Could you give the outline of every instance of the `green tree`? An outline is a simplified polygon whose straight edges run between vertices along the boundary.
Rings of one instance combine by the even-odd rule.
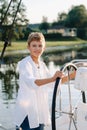
[[[22,30],[24,26],[28,24],[29,21],[28,20],[26,17],[26,9],[23,3],[20,4],[18,12],[17,12],[17,9],[19,4],[19,0],[13,0],[10,6],[6,16],[2,25],[3,31],[2,30],[3,34],[2,40],[4,40],[4,39],[9,37],[10,38],[9,41],[10,46],[11,44],[11,38],[18,39],[19,39],[24,36],[23,32]],[[4,5],[2,6],[0,6],[0,22],[2,21],[7,8],[8,8],[9,3],[7,2],[6,4],[6,0],[1,1],[3,0],[1,0],[0,3],[0,5]],[[16,13],[16,11],[17,13],[17,16]],[[16,19],[15,16],[16,15],[16,17]],[[15,19],[14,21],[14,17]]]
[[[1,0],[0,3],[0,25],[1,23],[4,18],[5,12],[6,14],[7,6],[8,4],[6,0]],[[3,20],[3,24],[8,24],[7,16],[6,15],[4,22]]]
[[[83,39],[87,39],[87,10],[84,5],[81,5],[77,6],[73,6],[71,10],[69,12],[65,21],[65,25],[68,27],[76,27],[77,29],[77,36]]]
[[[47,29],[49,28],[49,23],[47,21],[47,17],[45,17],[43,16],[42,22],[39,27],[39,28],[43,33],[47,33]]]
[[[64,12],[60,13],[58,13],[58,15],[57,19],[58,25],[65,26],[65,21],[67,17],[67,14]]]
[[[84,27],[84,26],[87,21],[87,11],[84,5],[79,5],[81,6],[76,6],[72,7],[72,8],[69,12],[66,19],[65,24],[66,22],[66,26],[79,28],[80,27]]]

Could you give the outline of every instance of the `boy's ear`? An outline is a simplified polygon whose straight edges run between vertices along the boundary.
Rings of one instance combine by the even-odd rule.
[[[46,48],[46,46],[44,46],[43,50],[47,49]]]
[[[46,46],[44,46],[44,51],[46,48]]]

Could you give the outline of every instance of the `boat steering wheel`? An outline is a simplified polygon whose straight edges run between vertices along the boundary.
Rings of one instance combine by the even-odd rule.
[[[71,130],[71,124],[72,120],[76,129],[77,130],[77,129],[74,118],[73,117],[72,108],[71,93],[71,85],[72,85],[69,75],[70,77],[70,73],[76,70],[77,70],[77,66],[75,64],[71,63],[68,63],[64,65],[61,69],[61,71],[67,75],[68,77],[68,83],[64,84],[65,89],[64,87],[65,90],[67,85],[68,89],[68,94],[66,97],[67,99],[67,96],[68,96],[69,111],[62,110],[64,109],[64,106],[66,102],[64,100],[63,98],[63,102],[61,100],[62,95],[63,97],[64,98],[65,98],[62,94],[62,89],[63,89],[61,85],[60,87],[61,83],[61,79],[59,78],[56,79],[55,85],[53,93],[52,106],[52,130],[57,130],[55,129],[60,130],[62,130],[62,127],[58,126],[61,125],[59,124],[63,125],[63,121],[62,124],[60,122],[62,121],[60,121],[62,118],[62,116],[66,117],[66,115],[69,115],[69,118],[68,129]],[[73,78],[72,82],[74,80]]]

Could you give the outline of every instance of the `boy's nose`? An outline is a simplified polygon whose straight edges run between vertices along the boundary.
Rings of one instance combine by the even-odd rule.
[[[39,47],[38,45],[36,48],[37,50],[41,48]]]

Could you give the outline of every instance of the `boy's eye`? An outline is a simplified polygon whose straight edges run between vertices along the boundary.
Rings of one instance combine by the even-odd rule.
[[[36,47],[38,45],[33,45],[33,47]]]
[[[33,45],[33,47],[42,47],[42,45]]]
[[[39,47],[42,47],[42,45],[39,45]]]

